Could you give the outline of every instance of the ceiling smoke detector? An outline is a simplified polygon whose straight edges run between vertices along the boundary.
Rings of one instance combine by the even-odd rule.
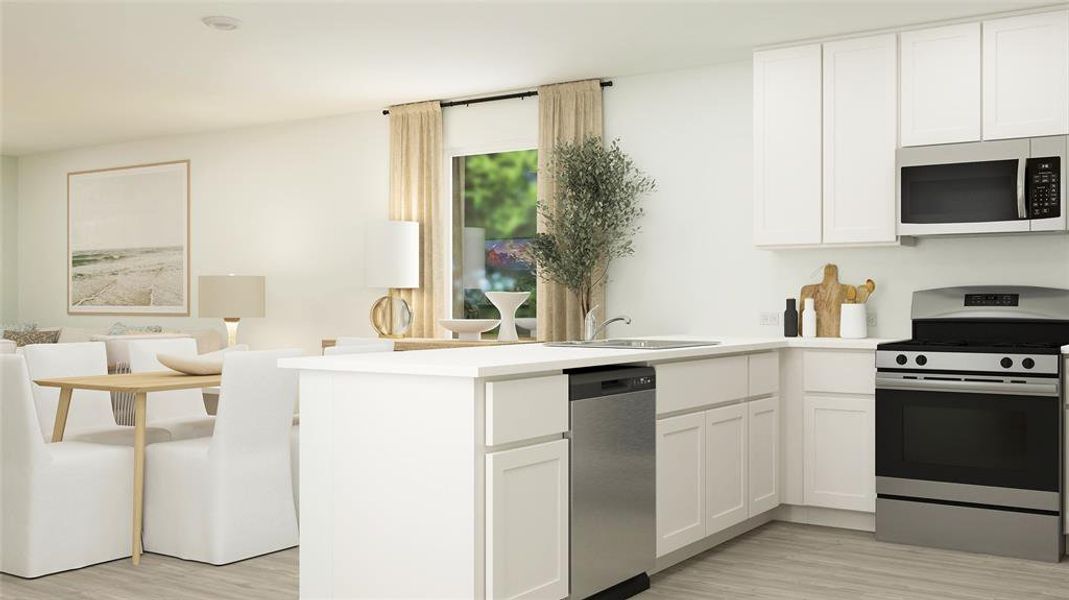
[[[201,19],[202,23],[210,28],[221,31],[232,31],[238,29],[242,23],[239,19],[232,17],[218,15],[220,16],[206,16]]]

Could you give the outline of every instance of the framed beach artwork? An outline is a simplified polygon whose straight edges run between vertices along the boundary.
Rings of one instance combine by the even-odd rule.
[[[68,173],[68,314],[145,315],[189,315],[189,160]]]

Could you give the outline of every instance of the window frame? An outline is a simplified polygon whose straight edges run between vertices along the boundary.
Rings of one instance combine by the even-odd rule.
[[[453,163],[455,158],[484,154],[539,150],[537,141],[523,138],[459,146],[445,149],[443,153],[443,186],[441,218],[442,230],[446,233],[440,237],[445,249],[442,253],[444,264],[443,290],[442,290],[444,318],[452,319],[454,312],[454,242],[454,214],[455,210],[453,188],[454,184]],[[446,336],[451,335],[446,331]]]

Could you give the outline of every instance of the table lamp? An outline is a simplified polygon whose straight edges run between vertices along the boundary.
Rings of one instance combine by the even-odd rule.
[[[265,313],[265,278],[261,276],[242,276],[230,274],[217,276],[200,276],[198,280],[199,284],[199,316],[223,318],[228,334],[228,346],[234,346],[237,341],[237,332],[240,319],[248,317],[263,317]]]
[[[381,337],[400,337],[410,328],[412,319],[411,309],[403,298],[395,297],[392,292],[397,289],[411,289],[420,287],[420,255],[419,223],[410,221],[387,221],[368,224],[365,237],[365,286],[371,288],[387,288],[387,294],[381,297],[372,305],[370,317],[372,325]]]

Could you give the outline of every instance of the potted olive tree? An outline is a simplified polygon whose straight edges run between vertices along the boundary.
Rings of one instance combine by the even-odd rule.
[[[600,137],[591,137],[582,142],[557,144],[547,167],[557,184],[552,202],[539,201],[538,210],[544,229],[532,239],[525,252],[525,258],[536,264],[538,277],[563,285],[576,296],[581,320],[592,307],[594,289],[605,282],[610,264],[614,259],[634,254],[632,238],[640,229],[637,221],[644,213],[640,203],[641,196],[654,190],[656,184],[635,167],[632,160],[620,149],[618,140],[613,140],[606,148]]]

